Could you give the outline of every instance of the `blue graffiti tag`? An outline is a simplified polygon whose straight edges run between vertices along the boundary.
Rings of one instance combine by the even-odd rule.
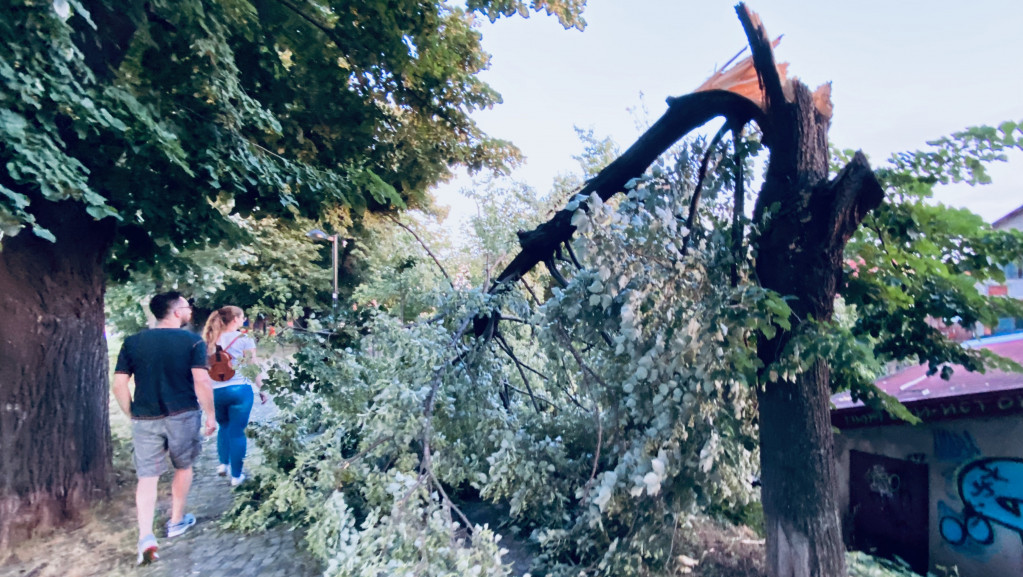
[[[936,459],[940,461],[962,461],[980,456],[981,452],[969,431],[956,432],[937,429],[933,432],[934,452]]]
[[[994,542],[994,532],[991,523],[996,523],[1015,531],[1023,537],[1023,470],[1023,459],[1009,458],[986,458],[970,462],[961,469],[958,475],[958,493],[964,505],[962,517],[952,514],[944,514],[939,521],[939,530],[944,539],[955,546],[966,542],[967,537],[980,544],[986,545]]]

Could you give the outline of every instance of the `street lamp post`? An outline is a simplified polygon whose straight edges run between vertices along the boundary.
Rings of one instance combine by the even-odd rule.
[[[337,234],[329,235],[318,229],[307,232],[307,237],[317,240],[329,240],[332,244],[332,263],[333,281],[332,304],[332,310],[333,322],[336,328],[338,321],[338,300],[339,296],[338,287],[338,241],[339,239]]]

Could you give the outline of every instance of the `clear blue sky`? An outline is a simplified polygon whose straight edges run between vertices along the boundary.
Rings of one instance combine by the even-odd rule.
[[[835,108],[830,136],[837,146],[863,149],[877,166],[893,152],[921,148],[926,141],[969,126],[1023,119],[1023,0],[922,1],[906,0],[811,1],[763,0],[748,3],[760,14],[770,36],[785,35],[776,52],[778,60],[790,62],[789,73],[812,87],[831,80]],[[665,97],[689,93],[746,43],[731,0],[590,0],[585,11],[586,31],[563,30],[554,18],[538,15],[482,23],[484,48],[492,55],[491,69],[483,77],[504,97],[504,104],[475,115],[482,128],[493,136],[511,140],[525,153],[528,162],[513,175],[545,194],[556,174],[578,169],[572,156],[582,150],[572,126],[594,129],[598,136],[612,135],[624,150],[640,135],[629,109],[639,106],[641,92],[652,122],[665,111]],[[950,187],[939,192],[938,199],[950,205],[968,207],[990,221],[1023,204],[1023,154],[1013,154],[1009,163],[992,169],[995,184],[980,188]],[[463,179],[437,189],[438,203],[452,205],[455,218],[471,209],[457,190],[468,183]]]

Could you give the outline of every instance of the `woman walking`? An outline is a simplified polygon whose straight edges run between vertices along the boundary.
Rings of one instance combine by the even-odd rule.
[[[239,330],[245,321],[244,310],[235,306],[225,306],[213,312],[205,324],[203,335],[211,361],[210,371],[213,389],[216,421],[220,425],[217,441],[219,463],[218,474],[225,475],[230,471],[232,486],[237,486],[245,480],[243,466],[247,445],[245,433],[253,403],[253,384],[257,390],[262,388],[261,374],[255,377],[254,383],[242,374],[241,367],[249,365],[258,365],[255,355],[256,342]],[[266,394],[260,391],[260,398],[265,404]]]

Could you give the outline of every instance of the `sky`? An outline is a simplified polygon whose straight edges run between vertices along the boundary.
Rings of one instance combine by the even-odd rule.
[[[862,149],[877,167],[893,152],[918,150],[928,141],[971,126],[1023,120],[1023,1],[1017,0],[875,0],[837,1],[753,0],[747,5],[759,13],[770,36],[785,35],[775,54],[778,62],[790,62],[789,73],[813,88],[831,80],[834,111],[829,138],[841,148]],[[650,123],[666,111],[665,97],[687,94],[747,44],[731,0],[589,0],[584,14],[586,30],[563,30],[555,18],[540,14],[482,23],[483,47],[492,55],[491,66],[481,77],[503,96],[503,103],[473,115],[486,134],[514,142],[526,156],[526,163],[511,175],[545,194],[557,174],[579,171],[574,156],[583,150],[573,127],[592,128],[597,136],[611,135],[624,151],[640,135],[634,111],[645,105]],[[1009,162],[991,167],[994,184],[982,187],[954,186],[939,188],[936,200],[952,206],[969,208],[991,222],[1023,204],[1023,153],[1013,153]],[[464,176],[434,190],[439,204],[452,206],[452,218],[462,220],[476,208],[457,191],[471,182]]]

